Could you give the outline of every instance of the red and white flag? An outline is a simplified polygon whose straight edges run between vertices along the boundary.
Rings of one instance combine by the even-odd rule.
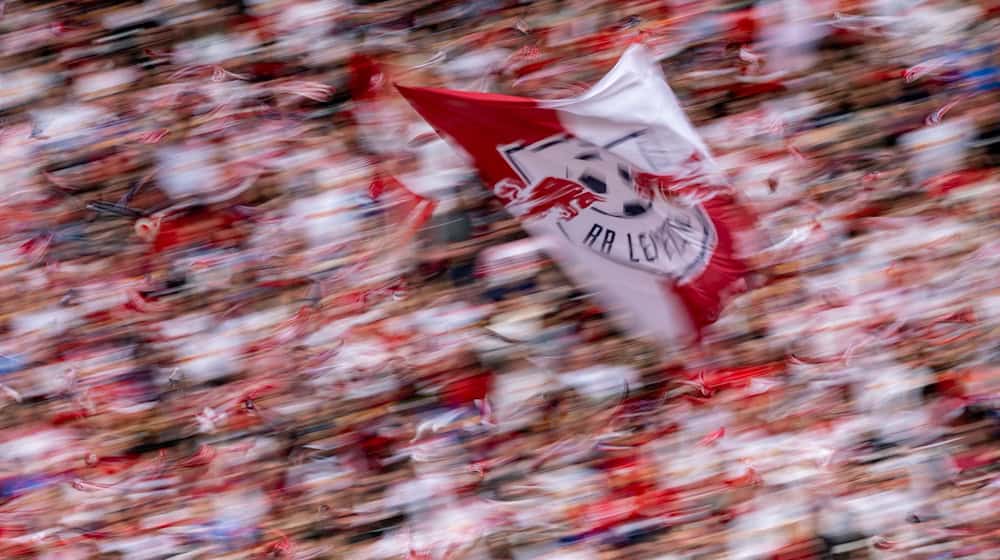
[[[373,184],[378,184],[378,197],[384,196],[387,207],[387,215],[395,230],[400,237],[399,244],[410,240],[431,217],[436,207],[436,201],[432,199],[418,195],[404,185],[392,175],[380,175],[373,179]]]
[[[415,247],[413,240],[433,214],[437,204],[434,199],[420,196],[408,188],[392,175],[380,175],[374,177],[369,188],[370,197],[377,197],[384,211],[386,234],[375,237],[365,255],[350,276],[359,275],[369,281],[387,274],[396,278],[387,285],[358,294],[359,298],[358,303],[366,305],[369,298],[387,290],[392,290],[394,297],[406,292],[398,278],[403,272],[404,261],[413,254]]]
[[[605,306],[619,313],[630,329],[673,340],[690,336],[717,319],[727,295],[740,287],[747,270],[738,250],[753,221],[740,205],[665,80],[653,57],[640,45],[632,45],[606,77],[575,99],[541,100],[485,93],[397,86],[404,97],[445,138],[467,151],[483,179],[532,235],[549,238],[554,257],[574,280],[594,290]]]

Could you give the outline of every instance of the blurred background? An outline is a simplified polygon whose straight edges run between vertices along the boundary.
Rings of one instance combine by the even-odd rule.
[[[1000,84],[1000,3],[994,0],[548,1],[176,0],[59,2],[0,0],[0,552],[0,558],[79,559],[622,559],[1000,558],[998,403]],[[394,92],[393,83],[560,98],[584,92],[637,39],[655,54],[681,103],[757,219],[767,244],[754,254],[751,289],[735,298],[699,344],[665,345],[623,332],[547,258],[542,243],[526,235],[465,162]],[[428,221],[409,219],[414,211],[432,208]]]

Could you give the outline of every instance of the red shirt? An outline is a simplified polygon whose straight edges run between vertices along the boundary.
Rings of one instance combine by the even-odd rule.
[[[488,394],[493,382],[493,375],[489,372],[480,372],[470,376],[465,375],[453,381],[448,382],[445,386],[443,393],[445,403],[450,406],[457,407],[469,405],[473,404],[476,399],[484,399]]]
[[[771,560],[811,560],[820,558],[820,552],[816,542],[811,539],[802,539],[793,542],[780,549],[771,556]]]
[[[178,216],[168,217],[161,222],[159,230],[153,243],[153,251],[162,252],[199,242],[209,242],[204,237],[210,236],[219,230],[232,227],[238,221],[235,216],[225,212],[215,212],[208,210],[195,210]],[[204,227],[201,231],[195,232],[194,226]]]
[[[609,497],[583,507],[581,513],[581,520],[584,530],[597,532],[604,531],[630,520],[636,515],[638,503],[636,499],[632,497],[615,498]]]
[[[723,17],[727,30],[726,37],[728,41],[733,43],[748,44],[753,42],[757,29],[757,23],[753,9],[747,9],[726,14]]]
[[[384,70],[381,64],[369,55],[354,53],[348,61],[348,67],[350,74],[349,86],[352,98],[359,101],[366,101],[374,99],[385,87]]]

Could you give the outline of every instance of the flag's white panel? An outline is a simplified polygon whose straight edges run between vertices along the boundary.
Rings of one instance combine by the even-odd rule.
[[[570,251],[559,244],[550,243],[550,251],[576,285],[591,291],[603,308],[610,310],[614,321],[632,330],[666,340],[672,340],[685,336],[693,330],[693,326],[687,318],[683,304],[675,295],[664,289],[658,278],[645,272],[624,267],[607,267],[607,260],[595,254],[581,251]],[[546,237],[552,235],[542,226],[529,224],[524,228],[535,236]],[[628,291],[612,293],[604,287],[618,285],[628,286]],[[641,302],[641,305],[622,304],[619,298],[628,298],[629,302]]]
[[[601,146],[618,139],[624,126],[636,126],[650,129],[655,135],[643,137],[641,144],[647,155],[643,159],[636,153],[623,153],[617,150],[612,151],[640,167],[647,167],[651,163],[658,166],[647,171],[664,171],[683,162],[689,155],[688,145],[695,147],[707,159],[710,155],[709,150],[687,118],[675,95],[668,85],[657,63],[645,49],[635,46],[628,48],[613,69],[595,85],[581,96],[565,100],[541,101],[540,106],[558,111],[561,123],[571,133]]]

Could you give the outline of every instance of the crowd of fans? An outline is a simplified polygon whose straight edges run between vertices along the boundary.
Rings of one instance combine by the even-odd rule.
[[[1000,551],[997,425],[1000,232],[1000,5],[990,1],[446,1],[252,0],[25,2],[0,2],[0,199],[0,330],[0,558],[616,559],[996,558]],[[755,266],[746,288],[699,341],[664,346],[613,321],[565,278],[474,177],[475,173],[394,94],[392,82],[545,97],[575,95],[609,69],[626,44],[639,40],[650,46],[686,111],[756,216],[763,241],[747,257]],[[400,209],[434,209],[428,222],[412,221]]]

